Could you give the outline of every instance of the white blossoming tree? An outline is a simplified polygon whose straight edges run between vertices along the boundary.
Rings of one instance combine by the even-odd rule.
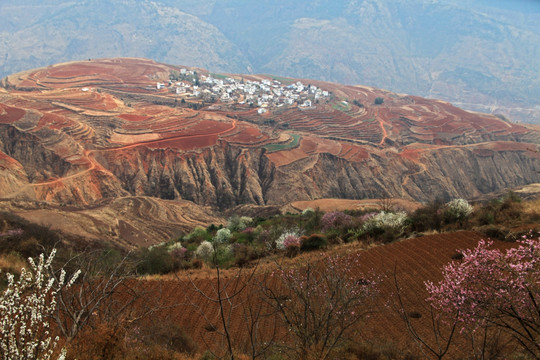
[[[473,207],[469,204],[467,200],[459,198],[460,199],[455,199],[451,201],[446,204],[446,215],[451,219],[457,221],[462,221],[467,218],[471,215],[473,211]]]
[[[49,321],[57,309],[57,294],[61,289],[71,287],[81,272],[77,272],[66,282],[66,272],[62,270],[58,279],[52,276],[51,264],[57,251],[53,250],[46,260],[42,253],[37,263],[31,258],[29,259],[30,269],[23,268],[18,279],[12,274],[6,274],[8,283],[6,288],[0,296],[0,349],[0,358],[7,360],[14,360],[31,359],[48,360],[52,358],[59,341],[59,337],[53,337]],[[58,359],[65,359],[65,353],[63,349]]]

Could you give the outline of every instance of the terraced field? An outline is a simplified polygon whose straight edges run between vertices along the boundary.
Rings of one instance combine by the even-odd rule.
[[[3,88],[0,92],[0,153],[4,164],[18,164],[4,171],[0,199],[25,200],[89,205],[106,198],[145,196],[171,200],[181,199],[223,210],[240,204],[281,205],[294,201],[321,198],[355,198],[400,197],[408,200],[429,201],[439,198],[472,197],[510,187],[540,182],[540,131],[487,115],[467,112],[440,101],[398,94],[363,86],[347,86],[315,81],[308,81],[331,95],[314,102],[312,107],[298,106],[304,99],[292,105],[270,106],[264,115],[241,101],[223,102],[206,98],[182,97],[172,88],[156,89],[156,83],[169,84],[169,76],[180,68],[142,59],[123,58],[66,63],[12,75],[2,81]],[[250,75],[245,80],[271,80],[270,76]],[[382,104],[374,105],[375,98],[383,98]],[[197,68],[201,77],[208,73]],[[208,94],[211,89],[200,86]]]

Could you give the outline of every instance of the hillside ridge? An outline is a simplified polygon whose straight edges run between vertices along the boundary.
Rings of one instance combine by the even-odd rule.
[[[117,58],[65,63],[7,76],[1,85],[6,89],[0,93],[0,161],[3,186],[0,190],[0,198],[22,201],[43,201],[55,204],[91,205],[104,199],[138,196],[170,200],[186,200],[220,211],[244,204],[283,206],[294,201],[324,198],[369,199],[394,197],[422,202],[459,197],[471,198],[506,189],[540,182],[539,132],[532,127],[523,126],[492,115],[467,112],[444,102],[362,86],[346,86],[326,82],[261,75],[215,74],[202,69],[168,65],[140,58]]]

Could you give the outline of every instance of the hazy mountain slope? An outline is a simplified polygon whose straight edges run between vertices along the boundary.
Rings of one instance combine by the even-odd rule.
[[[503,114],[520,121],[540,122],[540,109],[537,104],[540,93],[540,2],[533,0],[503,1],[476,0],[469,2],[454,0],[349,0],[345,1],[223,0],[128,0],[105,2],[93,0],[77,1],[6,0],[0,3],[0,10],[5,20],[0,26],[0,76],[18,71],[68,60],[120,56],[146,57],[169,63],[203,67],[215,71],[242,73],[265,73],[353,84],[362,84],[417,95],[443,99],[472,110]]]
[[[78,2],[63,2],[52,8],[44,4],[36,6],[21,4],[0,4],[1,11],[14,21],[1,27],[0,40],[0,72],[4,75],[25,69],[63,61],[116,56],[151,57],[177,64],[191,64],[209,68],[216,71],[246,71],[248,65],[234,45],[228,41],[218,29],[196,17],[155,2],[130,0],[107,2],[90,0]],[[34,14],[29,18],[25,17],[27,12]]]
[[[217,25],[222,32],[238,45],[260,72],[375,86],[401,92],[446,99],[476,110],[502,112],[512,116],[519,114],[508,109],[516,107],[533,109],[540,92],[539,70],[540,66],[540,36],[536,22],[538,14],[505,9],[447,1],[429,2],[423,0],[405,1],[365,0],[335,4],[329,1],[308,2],[300,1],[293,5],[277,4],[271,1],[262,1],[255,4],[226,1],[216,4],[212,15],[203,18]],[[520,111],[518,119],[534,120],[531,111]]]

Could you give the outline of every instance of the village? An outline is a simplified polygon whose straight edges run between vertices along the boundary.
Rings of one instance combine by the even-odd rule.
[[[299,81],[286,85],[277,80],[262,79],[261,81],[238,79],[223,76],[199,75],[194,71],[186,69],[180,69],[179,73],[172,72],[168,84],[161,82],[157,82],[155,90],[168,91],[182,98],[197,98],[205,101],[235,104],[248,106],[252,108],[256,107],[259,114],[263,114],[274,108],[278,108],[286,106],[297,106],[302,109],[313,109],[318,101],[327,100],[332,96],[330,92],[313,85],[305,85]]]

